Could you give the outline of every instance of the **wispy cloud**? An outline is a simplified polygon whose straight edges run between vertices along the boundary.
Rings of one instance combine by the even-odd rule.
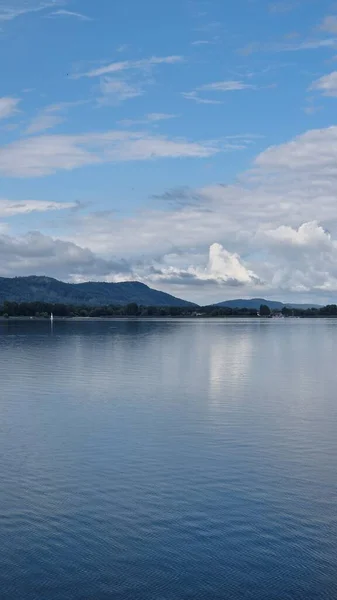
[[[84,103],[81,101],[76,101],[74,102],[63,102],[55,104],[50,105],[41,110],[31,121],[25,131],[26,134],[29,135],[42,132],[51,129],[65,121],[64,117],[56,113],[58,113],[67,111],[70,107],[77,106]]]
[[[51,12],[48,16],[49,18],[58,17],[71,17],[76,18],[79,20],[85,21],[89,21],[93,20],[89,17],[81,13],[70,11],[63,9],[62,9],[55,11]]]
[[[111,77],[103,77],[100,82],[100,87],[101,95],[98,99],[98,103],[102,105],[105,104],[118,104],[123,101],[143,95],[144,91],[141,82],[134,83],[130,83],[122,79]]]
[[[47,113],[42,113],[34,118],[26,129],[25,133],[29,135],[41,132],[53,128],[64,121],[62,117],[54,115],[51,115]]]
[[[127,44],[122,44],[118,46],[116,50],[118,53],[122,53],[128,50],[129,49],[129,45]]]
[[[115,62],[105,66],[91,70],[85,73],[73,75],[73,78],[86,77],[93,78],[100,77],[100,84],[99,84],[101,95],[98,99],[98,104],[118,104],[126,100],[140,96],[145,93],[145,87],[153,83],[153,79],[151,71],[156,66],[164,64],[175,64],[183,61],[183,57],[174,55],[165,57],[155,57],[134,61],[123,61]]]
[[[319,29],[328,33],[337,34],[337,16],[335,15],[329,15],[331,16],[326,16],[319,27]]]
[[[153,123],[155,124],[161,121],[172,119],[178,116],[174,114],[160,113],[148,113],[144,118],[140,119],[124,119],[119,121],[119,125],[127,127],[142,124],[148,124]]]
[[[337,71],[335,71],[322,77],[313,82],[310,88],[312,90],[320,91],[324,96],[337,97]]]
[[[218,91],[222,92],[237,91],[247,89],[255,89],[255,85],[247,84],[238,80],[224,80],[226,81],[212,82],[214,83],[205,84],[195,89],[199,91]]]
[[[0,21],[10,21],[25,14],[30,13],[39,12],[45,10],[49,8],[54,8],[59,5],[62,5],[66,2],[63,0],[5,0],[0,3]]]
[[[291,51],[312,50],[326,48],[337,48],[337,38],[326,38],[328,39],[313,40],[309,40],[305,41],[295,44],[286,45],[283,48],[282,45],[275,47],[275,51]]]
[[[174,64],[183,62],[184,58],[182,56],[172,55],[171,56],[159,57],[154,56],[149,58],[135,61],[130,60],[124,61],[114,62],[104,66],[94,69],[93,69],[81,74],[74,74],[73,78],[87,77],[91,78],[129,70],[148,70],[160,64]]]
[[[337,38],[327,38],[323,39],[319,38],[320,39],[310,39],[299,41],[294,43],[286,42],[282,42],[270,44],[265,44],[257,42],[251,43],[244,47],[239,49],[237,53],[247,56],[257,52],[272,52],[276,53],[304,51],[326,49],[333,49],[337,48]]]
[[[285,1],[281,0],[279,1],[270,3],[268,7],[269,12],[275,14],[287,13],[293,10],[298,7],[298,2],[296,1]]]
[[[224,144],[214,141],[192,142],[180,138],[174,139],[145,132],[131,132],[114,130],[101,133],[95,133],[80,135],[44,135],[25,138],[0,148],[0,173],[7,176],[36,177],[43,176],[54,173],[59,170],[72,170],[80,167],[104,163],[151,160],[161,158],[179,158],[183,157],[206,158],[224,150],[238,149],[235,145],[228,143]]]
[[[197,103],[198,104],[209,104],[213,105],[222,104],[222,102],[218,100],[204,98],[200,97],[196,91],[191,91],[189,92],[182,92],[182,96],[187,100],[193,101]]]
[[[11,97],[4,97],[0,98],[0,119],[2,119],[10,117],[17,112],[17,107],[20,101],[19,99]]]
[[[190,43],[192,44],[190,45],[194,46],[211,45],[215,43],[207,40],[197,40]]]
[[[27,214],[37,212],[57,211],[62,210],[71,209],[77,207],[76,203],[67,203],[33,200],[12,201],[7,199],[0,198],[0,218],[6,218],[22,214]]]
[[[182,94],[185,99],[193,101],[199,104],[221,104],[221,101],[207,98],[200,96],[200,92],[226,92],[239,91],[249,89],[256,89],[256,86],[249,84],[244,83],[243,81],[237,80],[226,80],[222,81],[214,82],[208,84],[204,84],[198,87],[194,90],[189,92],[183,92]]]
[[[303,108],[303,111],[308,115],[313,115],[322,110],[322,106],[316,104],[316,98],[313,96],[306,98],[306,104]]]

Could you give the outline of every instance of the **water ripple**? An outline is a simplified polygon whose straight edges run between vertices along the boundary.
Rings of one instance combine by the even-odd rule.
[[[52,332],[49,323],[7,323],[0,328],[0,482],[0,580],[1,600],[92,600],[334,600],[337,596],[337,437],[336,369],[333,351],[337,342],[337,329],[334,321],[296,321],[270,322],[230,320],[170,321],[126,321],[55,323]]]

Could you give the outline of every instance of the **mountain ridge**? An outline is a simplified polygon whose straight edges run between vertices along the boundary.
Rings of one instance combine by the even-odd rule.
[[[322,306],[317,304],[303,303],[305,304],[298,303],[284,302],[259,298],[252,298],[250,299],[237,299],[229,300],[217,303],[214,306],[225,308],[225,307],[232,308],[244,308],[259,309],[262,304],[266,305],[272,310],[282,310],[283,307],[304,309],[315,308],[319,308]]]
[[[113,305],[124,305],[135,302],[140,305],[151,306],[197,307],[197,304],[181,299],[161,291],[156,290],[143,283],[135,281],[115,283],[90,281],[82,283],[69,283],[45,276],[33,276],[8,278],[0,277],[0,304],[5,301],[18,302],[34,302],[39,301],[53,303],[94,306]]]
[[[100,281],[89,281],[81,283],[69,283],[47,276],[32,275],[28,276],[10,278],[0,277],[0,305],[5,301],[22,303],[23,302],[34,302],[38,301],[57,304],[97,306],[112,305],[125,305],[134,302],[141,306],[174,307],[198,308],[200,305],[152,288],[142,282],[134,281],[128,281],[116,283]],[[307,303],[306,304],[276,301],[262,298],[253,298],[247,299],[239,298],[231,300],[227,300],[209,305],[221,308],[254,309],[259,310],[261,304],[265,304],[272,310],[281,310],[285,307],[302,309],[315,308],[320,308],[320,305]]]

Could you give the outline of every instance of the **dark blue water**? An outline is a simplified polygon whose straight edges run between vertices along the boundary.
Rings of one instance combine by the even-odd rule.
[[[49,323],[0,322],[0,600],[189,600],[296,600],[337,599],[337,321],[290,320],[257,321],[123,321],[54,323],[53,332]]]

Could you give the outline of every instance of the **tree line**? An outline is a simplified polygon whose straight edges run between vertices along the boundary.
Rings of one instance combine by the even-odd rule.
[[[56,317],[68,318],[103,317],[207,317],[270,317],[274,316],[315,318],[320,317],[337,317],[337,304],[330,305],[320,308],[313,308],[305,309],[285,307],[280,311],[271,311],[267,305],[261,305],[259,309],[247,308],[237,308],[214,306],[196,307],[168,307],[142,306],[133,302],[123,306],[119,305],[112,305],[92,307],[68,304],[39,302],[17,302],[5,301],[0,308],[0,315],[5,318],[18,317],[41,318],[49,318],[51,313]]]
[[[133,302],[126,305],[110,305],[93,307],[91,306],[56,303],[37,302],[17,302],[5,301],[0,308],[0,315],[5,318],[16,317],[49,318],[51,313],[56,317],[70,318],[79,317],[165,317],[180,317],[203,316],[215,317],[236,316],[249,316],[257,317],[258,311],[254,309],[235,309],[210,306],[201,308],[189,307],[177,307],[169,306],[165,307],[149,306],[143,306]]]

